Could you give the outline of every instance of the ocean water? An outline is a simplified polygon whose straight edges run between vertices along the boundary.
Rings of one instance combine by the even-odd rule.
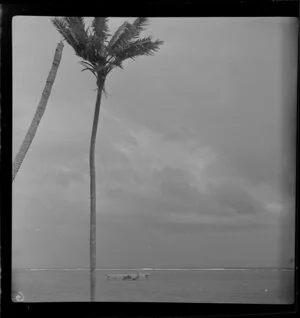
[[[181,302],[214,303],[283,304],[294,303],[294,270],[288,270],[253,269],[238,270],[217,269],[203,270],[139,270],[140,273],[150,273],[149,279],[132,281],[107,280],[104,274],[131,273],[137,273],[137,270],[96,270],[97,283],[96,296],[97,301],[146,302]],[[16,270],[12,273],[14,297],[18,291],[23,295],[25,302],[75,302],[89,301],[89,270],[75,270]]]

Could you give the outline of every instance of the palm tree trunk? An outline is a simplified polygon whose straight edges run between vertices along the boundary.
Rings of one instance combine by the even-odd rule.
[[[30,126],[28,130],[21,146],[14,160],[13,165],[12,178],[13,182],[19,170],[29,148],[33,140],[37,130],[42,117],[45,111],[46,107],[52,88],[61,59],[62,55],[62,51],[64,46],[63,42],[59,42],[56,49],[51,69],[48,76],[42,95],[41,99],[39,103]]]
[[[90,298],[92,302],[95,301],[96,279],[95,275],[96,263],[96,182],[95,159],[95,146],[99,117],[101,100],[103,84],[100,84],[98,87],[97,98],[95,108],[93,124],[90,145]]]

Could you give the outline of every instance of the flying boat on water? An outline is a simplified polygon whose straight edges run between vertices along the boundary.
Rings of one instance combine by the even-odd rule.
[[[106,278],[109,280],[122,280],[127,281],[125,280],[130,281],[139,280],[148,279],[150,275],[149,273],[141,273],[137,272],[139,273],[129,274],[105,274]]]

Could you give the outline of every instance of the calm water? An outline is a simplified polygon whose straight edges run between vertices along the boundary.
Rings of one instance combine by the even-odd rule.
[[[249,303],[282,304],[293,303],[293,293],[294,271],[258,270],[165,270],[139,271],[151,274],[148,280],[128,281],[110,281],[105,279],[105,273],[136,273],[136,270],[97,270],[97,301],[126,301],[169,302]],[[14,288],[23,294],[26,302],[89,301],[89,272],[85,270],[17,270],[13,272]]]

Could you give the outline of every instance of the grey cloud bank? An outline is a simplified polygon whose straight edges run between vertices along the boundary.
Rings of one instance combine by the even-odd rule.
[[[124,71],[112,72],[107,81],[108,98],[103,100],[96,153],[98,205],[97,216],[97,263],[99,267],[142,266],[275,266],[284,264],[293,251],[293,240],[280,240],[293,229],[291,203],[294,199],[292,191],[292,171],[286,170],[292,152],[287,123],[291,121],[296,98],[297,24],[294,20],[277,18],[254,19],[152,19],[148,32],[166,43],[155,56],[127,63]],[[82,72],[72,51],[66,45],[58,74],[41,127],[13,186],[13,264],[17,267],[73,267],[88,266],[89,186],[88,151],[95,96],[93,77]],[[48,18],[18,17],[14,22],[13,32],[14,90],[14,154],[18,149],[40,96],[56,44],[59,39]],[[290,250],[283,257],[282,249]],[[118,23],[112,18],[112,26]]]

